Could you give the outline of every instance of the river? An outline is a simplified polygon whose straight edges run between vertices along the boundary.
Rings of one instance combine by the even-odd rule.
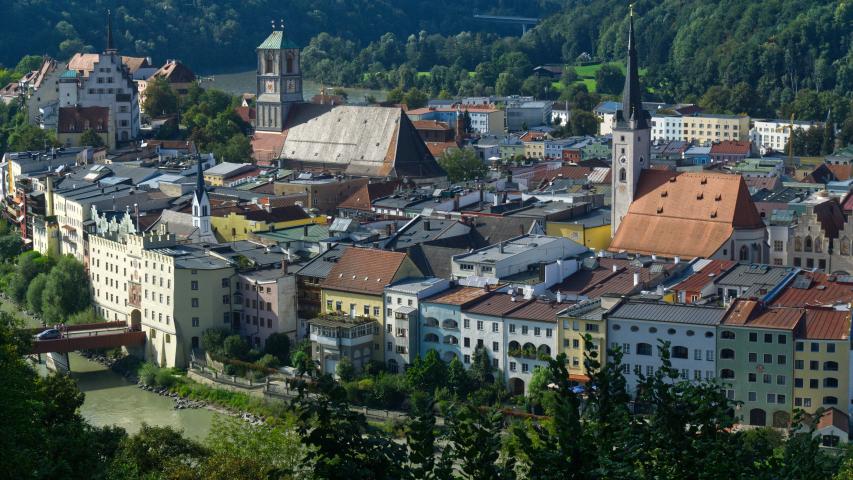
[[[219,414],[207,409],[190,409],[174,410],[174,400],[139,389],[120,375],[100,364],[92,361],[75,352],[70,354],[71,377],[76,379],[79,389],[86,395],[80,413],[91,424],[97,426],[116,425],[122,427],[130,434],[137,433],[143,422],[150,425],[171,426],[181,429],[188,437],[203,441],[210,430],[213,418]],[[23,318],[26,314],[17,311],[10,303],[3,303],[1,308],[12,312]],[[28,316],[26,322],[28,326],[40,326]],[[46,374],[46,368],[43,364],[36,367],[40,373]]]
[[[219,74],[207,76],[201,75],[202,81],[202,86],[216,88],[237,95],[244,93],[256,93],[256,71],[252,70],[244,72]],[[376,90],[348,87],[344,88],[348,95],[348,101],[351,103],[360,103],[365,102],[368,95],[372,96],[378,101],[383,101],[386,97],[387,92],[383,90]],[[303,98],[307,101],[319,93],[322,87],[319,83],[309,80],[303,80]]]

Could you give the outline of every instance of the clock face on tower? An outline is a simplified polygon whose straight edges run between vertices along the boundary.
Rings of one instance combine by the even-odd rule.
[[[294,93],[296,90],[296,80],[294,79],[288,79],[286,84],[287,92],[290,93]]]
[[[268,93],[274,93],[275,89],[275,82],[272,80],[267,80],[265,83],[265,91]]]

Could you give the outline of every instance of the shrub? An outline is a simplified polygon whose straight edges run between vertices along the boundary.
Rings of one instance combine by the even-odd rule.
[[[217,328],[212,328],[204,331],[202,334],[201,344],[204,349],[211,353],[216,353],[221,352],[225,338],[230,334],[229,330]]]
[[[155,377],[156,384],[159,386],[168,388],[172,387],[175,383],[175,378],[172,373],[170,369],[161,368],[156,372]]]
[[[270,369],[275,369],[279,367],[280,363],[278,358],[270,354],[265,354],[255,363],[263,368]]]
[[[238,335],[232,335],[225,338],[222,347],[223,352],[228,358],[235,359],[243,359],[247,356],[250,347],[245,341],[245,340]]]
[[[155,379],[159,369],[158,367],[151,363],[143,363],[139,369],[138,374],[143,383],[149,385],[156,385]]]

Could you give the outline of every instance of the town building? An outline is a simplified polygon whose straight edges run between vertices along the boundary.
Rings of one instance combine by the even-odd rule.
[[[458,286],[444,291],[420,301],[420,326],[418,340],[420,344],[418,350],[421,356],[425,355],[431,350],[435,350],[442,360],[449,363],[455,358],[462,362],[460,337],[462,322],[462,312],[482,299],[494,293],[483,288]]]
[[[196,81],[196,77],[192,70],[180,61],[174,60],[168,60],[165,64],[154,72],[151,76],[146,79],[137,81],[138,96],[141,110],[146,98],[145,92],[149,83],[156,79],[164,79],[172,90],[181,98],[186,97],[190,88]],[[157,116],[162,112],[144,112],[151,116]]]
[[[552,102],[548,101],[516,101],[514,100],[507,103],[505,110],[506,118],[506,130],[510,132],[524,131],[534,127],[546,125],[550,125],[552,108]]]
[[[402,280],[385,288],[385,364],[390,373],[403,373],[403,368],[413,363],[415,358],[420,357],[421,335],[420,301],[425,298],[433,296],[450,288],[450,281],[435,277],[422,279],[414,278]]]
[[[725,141],[716,142],[711,145],[710,152],[711,161],[717,163],[725,163],[730,164],[739,162],[744,160],[751,154],[751,143],[748,141],[741,141],[723,140]]]
[[[727,310],[714,306],[686,305],[644,301],[626,300],[607,314],[607,340],[611,352],[620,349],[622,356],[622,366],[629,392],[634,394],[643,376],[651,376],[662,367],[660,350],[667,341],[672,368],[679,373],[679,380],[699,382],[712,381],[716,376],[716,345],[717,327],[723,320]]]
[[[116,142],[124,142],[135,139],[140,135],[140,115],[137,86],[113,43],[111,18],[108,22],[106,50],[102,53],[76,53],[68,63],[67,69],[59,79],[59,107],[107,107],[110,113],[109,118],[113,125],[109,131],[115,132]]]
[[[853,408],[851,402],[849,370],[850,366],[850,356],[849,339],[851,323],[851,312],[831,309],[805,308],[803,317],[802,324],[796,333],[794,352],[794,408],[802,409],[810,414],[821,408],[827,409],[832,408],[846,409],[849,413]]]
[[[596,360],[602,362],[606,360],[606,352],[608,348],[606,314],[622,302],[622,295],[604,295],[596,299],[584,300],[561,311],[558,316],[560,345],[559,352],[566,354],[567,366],[571,380],[585,385],[588,380],[587,372],[592,368],[586,361],[587,356],[596,351],[597,356]]]
[[[806,131],[816,126],[816,122],[783,120],[777,119],[756,119],[753,123],[753,127],[750,133],[750,136],[753,143],[762,150],[762,154],[770,150],[778,152],[786,152],[788,151],[792,122],[794,129]]]
[[[82,136],[88,131],[94,132],[99,137],[102,144],[111,150],[116,148],[116,137],[113,130],[114,126],[110,119],[110,112],[108,107],[89,106],[84,108],[79,105],[59,108],[57,129],[57,142],[66,147],[85,147],[94,145],[83,145]]]

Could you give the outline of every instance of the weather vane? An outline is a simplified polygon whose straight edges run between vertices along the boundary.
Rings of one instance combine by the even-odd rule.
[[[284,25],[284,20],[282,19],[280,19],[280,28],[283,32],[284,31],[285,23]]]
[[[276,27],[275,22],[274,20],[271,20],[271,26],[272,30],[275,30]]]

